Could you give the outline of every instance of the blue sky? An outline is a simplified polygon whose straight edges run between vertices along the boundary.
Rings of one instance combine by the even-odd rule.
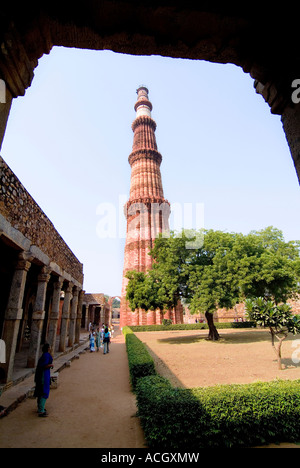
[[[129,197],[130,173],[128,158],[132,148],[133,136],[131,125],[135,117],[136,88],[143,83],[149,90],[149,98],[153,105],[152,116],[157,124],[156,139],[163,158],[161,170],[165,196],[171,203],[182,207],[187,203],[193,211],[198,203],[204,208],[204,228],[247,233],[272,225],[282,230],[286,240],[300,239],[299,207],[300,203],[299,185],[279,116],[273,116],[263,98],[255,93],[252,78],[235,65],[222,65],[205,62],[157,57],[141,57],[118,54],[108,51],[91,51],[61,48],[54,48],[49,55],[41,58],[32,84],[25,96],[14,100],[1,154],[36,201],[48,216],[79,260],[84,263],[85,287],[86,292],[103,292],[110,295],[120,295],[122,278],[125,226],[121,209],[123,201]],[[107,206],[115,208],[117,232],[112,233],[114,238],[99,237],[99,225],[103,220],[101,209]]]

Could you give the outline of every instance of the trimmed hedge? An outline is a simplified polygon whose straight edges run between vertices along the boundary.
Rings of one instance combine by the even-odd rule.
[[[300,440],[300,380],[294,381],[281,381],[263,382],[241,385],[221,385],[204,388],[183,389],[173,387],[169,381],[156,374],[154,361],[144,345],[134,334],[131,328],[125,326],[122,331],[126,338],[130,374],[131,382],[137,398],[138,412],[149,448],[159,450],[196,450],[203,448],[247,447],[274,442],[296,442]]]
[[[140,341],[129,327],[125,326],[122,331],[125,337],[126,346],[128,358],[131,383],[134,390],[135,390],[138,379],[145,376],[152,375],[156,374],[155,367],[153,359],[142,342]]]
[[[300,439],[300,381],[278,381],[241,385],[225,385],[205,388],[185,389],[174,388],[167,380],[159,376],[151,376],[140,379],[136,388],[137,402],[141,421],[149,447],[161,450],[197,450],[201,448],[212,448],[247,447],[274,442],[284,441],[295,442]]]
[[[210,328],[206,323],[196,323],[194,324],[183,324],[161,325],[155,325],[133,326],[130,327],[133,332],[161,331],[167,331],[174,330],[172,331],[181,330],[202,330]],[[242,328],[255,328],[256,326],[254,322],[226,322],[224,323],[218,322],[214,324],[217,329]]]

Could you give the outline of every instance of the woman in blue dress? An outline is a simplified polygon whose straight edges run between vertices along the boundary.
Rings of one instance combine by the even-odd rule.
[[[45,343],[42,349],[43,353],[40,359],[39,359],[35,375],[35,382],[36,384],[34,396],[37,398],[38,412],[39,417],[46,417],[48,414],[45,408],[46,401],[49,397],[51,380],[50,369],[53,369],[53,359],[49,351],[50,345]]]
[[[94,332],[91,332],[89,337],[90,341],[90,352],[95,352],[95,339]]]

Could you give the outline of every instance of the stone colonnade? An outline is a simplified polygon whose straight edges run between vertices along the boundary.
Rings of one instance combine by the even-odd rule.
[[[64,351],[75,343],[79,344],[83,295],[83,266],[73,253],[50,221],[0,155],[0,337],[4,342],[6,350],[5,362],[0,362],[0,383],[8,383],[12,380],[16,356],[20,367],[20,356],[24,357],[21,367],[35,368],[41,351],[41,344],[49,342],[53,352]]]
[[[103,324],[111,326],[112,322],[112,303],[106,302],[104,294],[100,293],[96,294],[85,294],[83,298],[83,308],[82,327],[88,330],[89,328],[89,324],[92,323],[92,325],[98,326]]]
[[[6,362],[0,365],[2,372],[1,381],[7,383],[11,381],[13,377],[14,365],[18,342],[22,333],[20,326],[24,318],[24,309],[26,294],[32,279],[28,278],[30,270],[34,264],[38,273],[36,287],[33,310],[30,320],[30,336],[27,354],[27,368],[35,368],[39,358],[42,341],[49,343],[53,354],[57,351],[65,352],[66,348],[79,343],[84,292],[81,285],[67,274],[57,274],[57,266],[52,269],[51,266],[35,265],[36,260],[31,252],[22,251],[19,254],[11,282],[7,305],[4,316],[2,331],[2,338],[6,347]],[[61,322],[59,340],[58,344],[58,326],[60,320]],[[62,302],[62,315],[60,312]]]

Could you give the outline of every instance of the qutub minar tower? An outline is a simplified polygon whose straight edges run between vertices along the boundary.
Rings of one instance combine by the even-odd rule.
[[[128,325],[142,325],[161,324],[162,318],[159,311],[131,310],[126,300],[126,288],[129,280],[124,276],[130,270],[135,270],[143,273],[152,268],[152,259],[149,255],[150,249],[154,246],[154,242],[159,233],[169,231],[170,204],[164,197],[160,168],[162,157],[158,151],[155,134],[156,124],[151,115],[152,105],[148,98],[148,89],[142,85],[137,91],[138,98],[135,105],[136,117],[132,125],[134,135],[132,152],[129,157],[129,163],[131,167],[131,182],[129,199],[124,209],[127,222],[127,233],[125,249],[120,318],[121,327]],[[165,312],[165,318],[171,318],[174,323],[182,323],[182,307],[180,303],[175,309]]]

